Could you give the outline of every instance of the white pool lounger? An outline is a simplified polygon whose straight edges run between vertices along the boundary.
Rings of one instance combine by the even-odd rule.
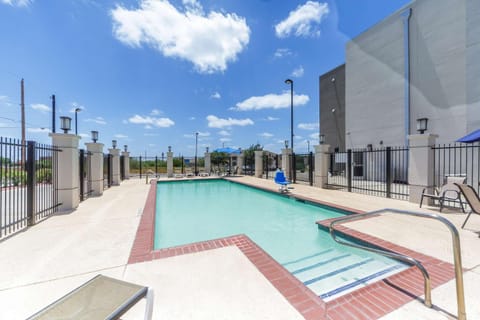
[[[150,320],[152,316],[153,306],[153,291],[147,287],[108,277],[101,275],[97,276],[80,286],[27,319],[89,319],[93,320],[98,319],[118,319],[134,305],[143,298],[147,300],[144,320]]]

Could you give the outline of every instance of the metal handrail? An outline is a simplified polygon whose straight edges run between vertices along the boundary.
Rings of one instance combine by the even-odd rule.
[[[334,241],[341,244],[373,252],[396,259],[398,259],[414,265],[421,271],[424,278],[425,301],[425,305],[432,308],[430,278],[427,272],[421,263],[417,260],[408,256],[395,253],[388,251],[368,247],[339,240],[335,237],[335,225],[337,224],[359,220],[370,216],[381,215],[387,213],[401,214],[432,219],[439,221],[446,225],[452,234],[452,239],[456,285],[457,298],[458,320],[466,320],[465,302],[462,268],[459,233],[455,226],[447,219],[436,214],[432,214],[408,211],[388,208],[360,214],[351,215],[343,218],[336,219],[330,223],[330,234]]]

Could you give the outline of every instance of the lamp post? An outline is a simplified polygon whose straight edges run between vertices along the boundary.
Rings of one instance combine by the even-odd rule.
[[[60,118],[61,124],[61,128],[64,132],[66,135],[68,132],[71,128],[71,118],[66,116],[61,116]]]
[[[77,108],[73,111],[75,111],[75,135],[78,135],[78,117],[77,115],[79,111],[80,113],[81,109],[82,108]]]
[[[320,144],[324,144],[325,142],[325,136],[324,134],[320,134],[319,137],[319,142]]]
[[[198,137],[199,133],[197,131],[195,134],[196,141],[195,139],[195,176],[198,176],[197,163],[197,157],[198,141]]]
[[[91,131],[91,137],[93,142],[96,143],[98,139],[98,131]]]
[[[112,140],[112,148],[115,149],[116,149],[117,145],[117,140]]]
[[[291,102],[291,135],[290,144],[291,142],[292,153],[293,151],[294,146],[293,137],[294,136],[293,129],[293,80],[289,79],[286,79],[285,82],[286,84],[290,84]]]
[[[417,119],[417,131],[421,134],[425,134],[423,133],[427,130],[428,118],[421,118]]]
[[[311,141],[307,140],[307,153],[310,153],[310,142]]]

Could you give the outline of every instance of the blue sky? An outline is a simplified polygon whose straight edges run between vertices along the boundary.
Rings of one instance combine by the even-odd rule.
[[[294,144],[296,152],[306,152],[309,140],[311,147],[318,142],[319,99],[318,80],[320,75],[345,62],[345,43],[410,2],[406,0],[340,0],[334,1],[260,0],[128,0],[122,1],[98,0],[0,0],[0,136],[20,138],[20,79],[25,78],[26,139],[50,144],[51,118],[51,95],[56,94],[57,132],[60,132],[58,115],[74,117],[73,109],[82,108],[78,115],[78,131],[82,138],[80,146],[90,141],[90,130],[99,130],[99,141],[109,147],[115,138],[120,146],[128,145],[132,155],[160,155],[170,144],[175,154],[190,156],[195,154],[195,132],[199,132],[197,153],[202,154],[207,146],[213,149],[224,146],[248,148],[251,144],[259,143],[269,150],[279,152],[285,141],[290,139],[290,87],[283,82],[290,77],[294,82]]]

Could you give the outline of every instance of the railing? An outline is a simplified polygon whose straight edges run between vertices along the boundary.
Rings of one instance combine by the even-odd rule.
[[[466,320],[465,303],[463,279],[461,255],[459,234],[454,225],[447,219],[436,214],[431,214],[391,209],[388,208],[366,213],[352,215],[342,218],[338,218],[331,222],[330,227],[330,233],[334,241],[341,244],[361,249],[404,261],[412,263],[421,271],[424,278],[425,306],[432,307],[430,279],[427,271],[419,261],[407,256],[380,249],[373,248],[339,240],[335,235],[335,225],[342,223],[356,221],[367,217],[380,215],[388,213],[400,214],[413,216],[432,219],[439,221],[446,225],[452,235],[452,240],[454,264],[456,283],[458,318],[460,320]]]
[[[104,183],[104,189],[110,188],[112,186],[113,180],[113,172],[112,155],[110,154],[104,154],[104,163],[103,167]]]
[[[93,192],[91,180],[91,159],[92,153],[84,150],[85,149],[79,149],[79,182],[80,186],[79,191],[80,197],[80,201],[83,201]]]
[[[55,187],[58,181],[58,159],[57,155],[60,150],[54,147],[29,141],[25,145],[19,140],[0,137],[0,238],[8,236],[42,220],[57,211],[58,205],[58,192]]]
[[[409,196],[408,175],[408,148],[404,147],[388,147],[376,149],[356,149],[345,152],[336,152],[330,154],[330,160],[327,187],[352,192],[362,193],[377,196],[407,200]]]
[[[470,185],[479,193],[480,173],[479,163],[480,155],[480,144],[476,143],[468,144],[456,144],[449,144],[437,145],[432,148],[434,152],[434,163],[433,168],[434,183],[435,187],[441,187],[445,182],[445,176],[461,176],[466,178],[466,183]],[[459,202],[447,201],[448,206],[460,207]]]

